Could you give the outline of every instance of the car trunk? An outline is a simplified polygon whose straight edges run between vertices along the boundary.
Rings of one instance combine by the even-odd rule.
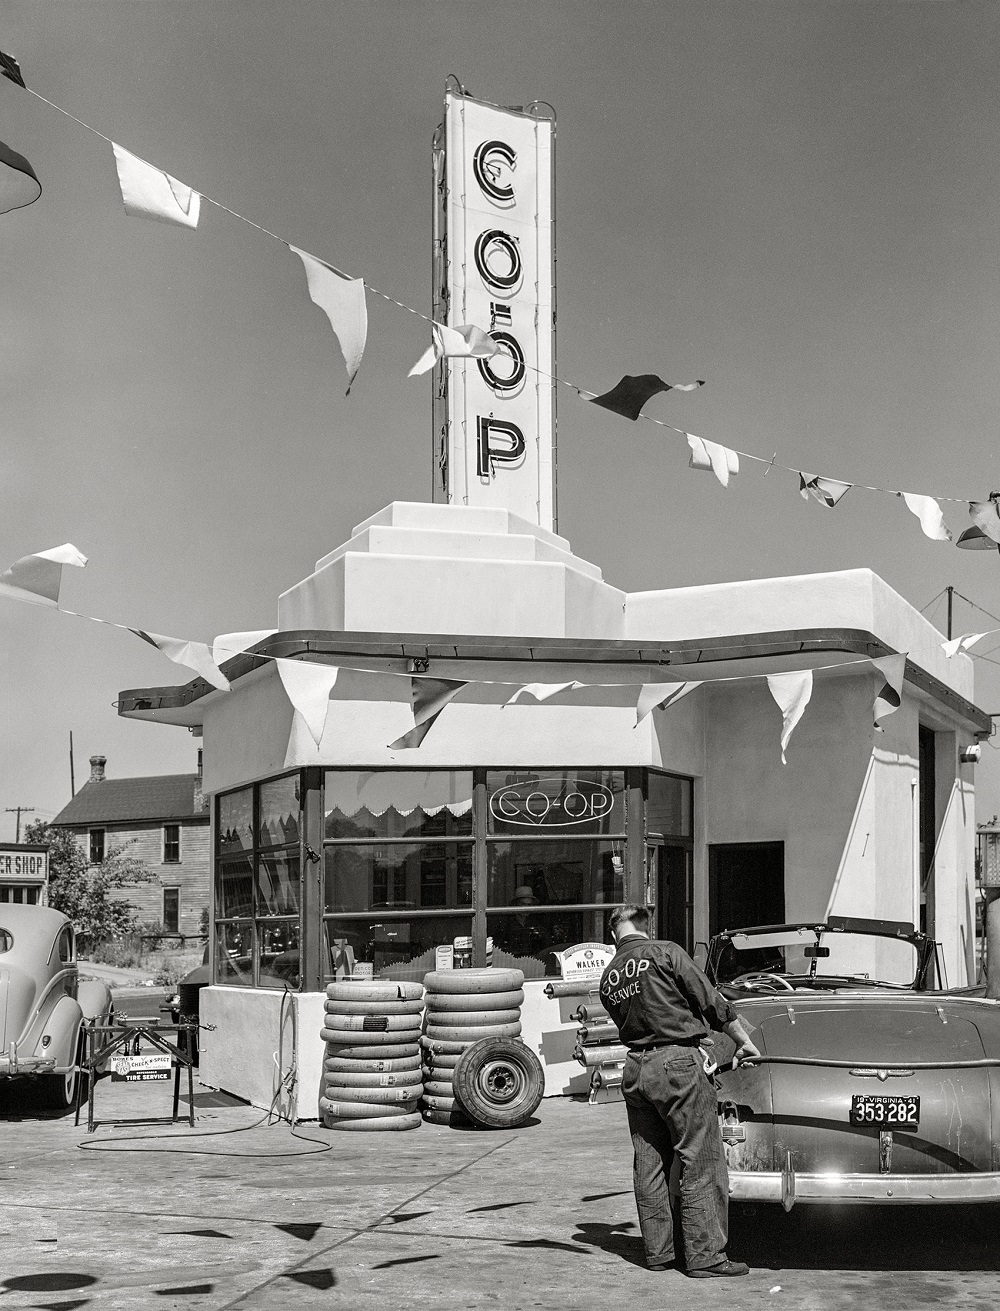
[[[795,1171],[918,1174],[991,1170],[989,1070],[985,1069],[913,1069],[914,1063],[982,1060],[987,1055],[977,1027],[948,998],[906,997],[805,997],[799,994],[761,1021],[760,1034],[767,1056],[824,1058],[851,1061],[851,1068],[774,1063],[768,1065],[774,1105],[774,1169],[783,1169],[788,1151]],[[852,1097],[861,1094],[878,1099],[919,1097],[919,1122],[915,1128],[893,1122],[851,1124]],[[877,1114],[894,1115],[886,1102]]]

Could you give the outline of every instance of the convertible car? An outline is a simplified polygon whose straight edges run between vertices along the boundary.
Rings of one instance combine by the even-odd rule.
[[[74,928],[69,918],[54,909],[33,905],[2,903],[0,907],[0,1087],[9,1079],[24,1077],[31,1079],[37,1105],[66,1109],[75,1103],[81,1056],[83,1024],[90,1020],[107,1023],[112,1012],[110,991],[103,982],[78,980]]]
[[[829,917],[825,922],[756,927],[719,933],[710,943],[705,972],[735,1006],[761,1052],[761,1060],[731,1068],[732,1044],[724,1037],[715,1045],[720,1119],[734,1200],[781,1203],[787,1211],[797,1202],[944,1203],[1000,1201],[1000,1003],[966,991],[930,986],[939,967],[933,941],[908,923]]]

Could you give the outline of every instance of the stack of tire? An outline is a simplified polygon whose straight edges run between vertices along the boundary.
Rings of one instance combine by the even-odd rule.
[[[327,1128],[351,1131],[399,1131],[420,1127],[419,1099],[422,1093],[420,1046],[424,989],[420,983],[403,981],[361,982],[346,980],[327,985],[322,1038],[326,1045],[323,1066],[323,1091],[319,1103],[321,1119]]]
[[[454,1071],[463,1053],[474,1044],[486,1038],[514,1038],[521,1034],[520,1009],[524,996],[522,987],[524,976],[521,970],[487,967],[478,969],[454,969],[430,972],[424,977],[425,997],[424,1033],[421,1039],[424,1063],[422,1109],[424,1119],[437,1124],[468,1123],[461,1104],[455,1102]]]

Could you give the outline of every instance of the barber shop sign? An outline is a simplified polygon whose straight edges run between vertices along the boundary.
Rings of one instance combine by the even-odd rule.
[[[438,195],[435,238],[435,318],[455,328],[471,324],[487,331],[503,352],[488,359],[444,359],[435,378],[435,436],[437,464],[433,499],[452,503],[503,507],[550,530],[554,527],[553,266],[552,205],[554,122],[549,116],[495,107],[450,90],[445,98],[445,119],[434,156]]]

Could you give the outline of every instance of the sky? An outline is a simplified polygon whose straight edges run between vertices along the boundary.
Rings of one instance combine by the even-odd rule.
[[[656,396],[646,413],[776,465],[748,463],[728,488],[688,469],[685,438],[649,422],[630,423],[558,387],[559,532],[614,585],[629,591],[868,567],[944,630],[947,587],[954,588],[953,633],[1000,628],[1000,558],[928,540],[899,498],[856,488],[832,511],[799,497],[795,468],[880,488],[938,496],[955,535],[970,523],[966,504],[998,487],[1000,300],[1000,5],[986,0],[508,0],[500,7],[436,0],[5,0],[0,47],[18,57],[28,86],[81,121],[267,230],[427,315],[431,308],[431,144],[449,75],[476,97],[506,106],[546,100],[556,108],[558,377],[598,393],[629,372],[708,384],[695,393]],[[349,398],[334,336],[307,296],[302,266],[280,241],[204,202],[198,232],[126,217],[108,142],[4,79],[0,84],[0,139],[30,160],[44,188],[36,204],[0,217],[0,569],[26,554],[71,541],[90,559],[86,569],[64,569],[62,606],[88,616],[195,640],[276,624],[277,598],[383,505],[431,499],[431,379],[406,376],[429,342],[424,321],[370,294],[368,349]],[[70,800],[70,733],[78,788],[101,753],[110,777],[194,771],[198,743],[186,730],[118,719],[113,705],[120,689],[188,682],[186,672],[122,629],[0,598],[0,840],[14,840],[16,820],[49,819]],[[1000,633],[976,647],[976,703],[1000,712]],[[979,822],[1000,811],[1000,751],[990,742],[976,776]]]

